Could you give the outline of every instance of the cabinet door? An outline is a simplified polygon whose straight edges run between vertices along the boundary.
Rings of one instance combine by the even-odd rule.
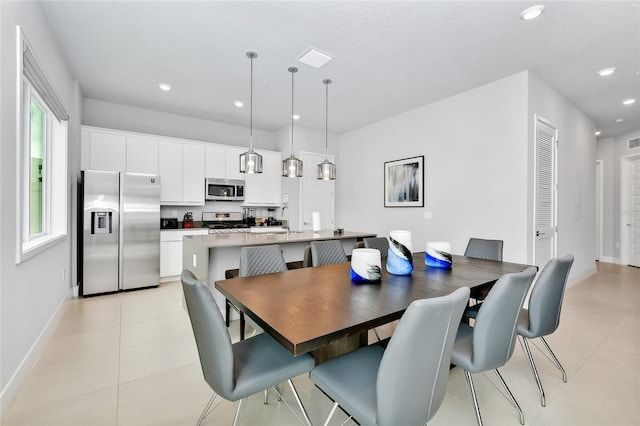
[[[244,205],[267,206],[280,206],[281,193],[281,166],[280,153],[276,152],[256,150],[263,156],[263,174],[247,174],[245,177],[245,187],[246,193]]]
[[[89,162],[89,168],[93,170],[110,171],[114,171],[118,172],[126,170],[126,136],[122,134],[90,131]]]
[[[158,172],[158,143],[157,139],[146,138],[131,136],[127,136],[126,141],[126,172],[140,173],[157,174]]]
[[[182,241],[161,241],[160,258],[160,277],[171,277],[180,275],[182,271]]]
[[[182,199],[185,203],[192,204],[204,205],[204,199],[205,191],[204,187],[205,181],[205,145],[183,144],[183,164]]]
[[[205,178],[213,178],[226,179],[226,150],[224,147],[214,146],[207,146],[205,154]]]
[[[230,179],[245,180],[245,174],[239,172],[239,156],[248,150],[247,148],[237,147],[239,148],[226,148],[226,179]]]
[[[161,203],[170,203],[174,204],[182,202],[183,177],[183,157],[182,144],[178,143],[161,140],[158,143],[159,154],[158,169],[161,179],[160,178],[161,185]]]

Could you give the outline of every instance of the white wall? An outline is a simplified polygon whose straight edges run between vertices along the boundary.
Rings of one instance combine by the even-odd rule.
[[[412,230],[414,250],[423,250],[427,241],[450,241],[454,253],[462,254],[470,237],[503,239],[505,243],[504,259],[508,261],[532,263],[533,259],[533,145],[535,114],[550,120],[560,131],[559,153],[558,255],[572,253],[576,257],[571,277],[585,277],[595,272],[595,126],[589,118],[531,73],[523,72],[506,78],[404,113],[341,135],[339,145],[337,192],[338,196],[338,223],[350,230],[372,231],[385,236],[393,229]],[[383,162],[418,155],[425,155],[425,208],[383,208]],[[581,189],[580,206],[576,205],[576,194],[578,185]],[[424,220],[424,211],[432,212],[432,220]]]
[[[79,145],[79,127],[81,100],[79,89],[66,66],[50,32],[38,2],[13,2],[1,1],[0,6],[0,39],[2,56],[0,63],[0,132],[1,136],[0,155],[2,179],[0,185],[0,248],[2,255],[0,259],[0,386],[2,390],[0,411],[6,409],[30,367],[53,327],[61,308],[70,295],[72,246],[71,242],[75,237],[73,226],[69,218],[69,236],[60,243],[18,265],[15,264],[16,235],[16,146],[18,135],[16,124],[17,65],[16,60],[16,24],[21,26],[34,51],[39,62],[71,117],[69,124],[69,176],[75,176],[79,165],[79,157],[72,153]],[[69,212],[75,212],[73,194],[69,193]],[[68,184],[70,191],[75,184],[71,178]],[[62,276],[63,267],[66,271],[66,278]]]
[[[529,149],[530,155],[529,170],[533,171],[533,158],[535,115],[541,116],[550,121],[558,131],[558,199],[557,222],[558,230],[557,255],[573,254],[575,258],[571,273],[571,277],[584,277],[595,273],[596,244],[595,223],[595,174],[596,148],[595,125],[591,119],[533,74],[529,72]],[[532,206],[528,211],[530,217],[529,222],[532,230],[529,234],[528,245],[533,248]],[[529,191],[533,189],[533,173],[530,172]],[[533,196],[529,200],[531,207]]]
[[[621,256],[619,244],[625,221],[620,219],[627,219],[630,212],[621,210],[621,195],[620,191],[621,175],[621,158],[633,155],[640,155],[640,149],[628,150],[628,140],[640,137],[640,129],[614,138],[597,139],[597,160],[603,160],[604,168],[603,191],[604,195],[603,216],[603,254],[606,260],[616,263],[621,261]]]
[[[196,118],[96,100],[86,98],[83,102],[83,124],[93,126],[188,139],[218,143],[227,145],[248,146],[250,141],[249,128]],[[254,148],[260,148],[268,150],[277,150],[275,145],[274,132],[260,130],[254,128],[253,135]]]
[[[339,141],[337,192],[338,222],[344,229],[375,232],[386,237],[391,229],[406,229],[412,231],[414,251],[423,251],[427,241],[450,241],[454,253],[462,254],[470,237],[501,239],[505,241],[505,261],[528,262],[527,239],[527,73],[521,73],[434,103],[429,104],[342,135]],[[383,208],[384,162],[419,155],[425,155],[425,208]],[[431,211],[433,219],[424,220],[424,211]]]

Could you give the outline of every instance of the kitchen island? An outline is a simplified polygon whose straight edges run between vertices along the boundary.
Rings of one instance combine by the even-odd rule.
[[[190,269],[199,280],[206,283],[213,295],[221,311],[224,312],[225,298],[215,288],[215,281],[225,280],[225,271],[239,269],[240,249],[244,247],[277,244],[281,246],[286,263],[302,261],[305,248],[312,241],[320,241],[336,239],[341,241],[346,254],[350,255],[355,246],[356,242],[368,237],[375,237],[376,233],[368,233],[344,231],[341,235],[330,231],[313,232],[308,230],[298,232],[283,232],[211,234],[186,236],[183,240],[183,254],[182,261],[183,269]]]

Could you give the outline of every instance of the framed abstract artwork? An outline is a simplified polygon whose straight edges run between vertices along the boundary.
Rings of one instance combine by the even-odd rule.
[[[384,163],[384,207],[424,207],[424,156],[418,156],[399,160],[389,161]]]

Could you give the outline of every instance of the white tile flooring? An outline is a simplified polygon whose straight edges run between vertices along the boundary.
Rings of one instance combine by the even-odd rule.
[[[169,283],[153,289],[71,301],[53,336],[2,420],[3,425],[193,425],[212,393],[203,379],[188,317],[181,305],[181,288],[179,283]],[[533,350],[547,395],[547,407],[540,407],[538,392],[521,348],[517,344],[513,357],[501,372],[524,410],[526,425],[639,425],[640,418],[640,269],[604,263],[599,265],[596,275],[567,290],[559,330],[547,339],[567,371],[569,383],[563,384],[560,373],[539,351]],[[475,425],[475,418],[464,376],[458,368],[451,371],[446,399],[429,425]],[[516,412],[493,386],[495,374],[473,376],[485,425],[519,425]],[[241,420],[246,425],[281,425],[298,424],[293,414],[271,394],[269,404],[263,406],[261,394],[250,398]],[[321,424],[329,411],[331,403],[310,381],[306,374],[294,380],[313,424]],[[225,401],[204,421],[206,425],[231,424],[237,404]],[[347,418],[343,412],[337,412],[330,424],[339,425]],[[294,404],[288,387],[283,387],[285,398]],[[232,338],[237,339],[237,324],[231,324]]]

